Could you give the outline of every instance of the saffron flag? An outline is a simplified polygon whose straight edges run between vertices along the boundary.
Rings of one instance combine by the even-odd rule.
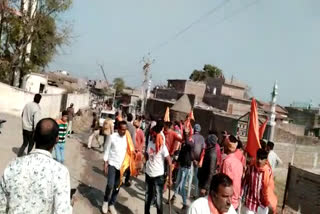
[[[265,122],[260,126],[259,131],[259,139],[263,139],[264,133],[267,125],[268,119],[268,117]]]
[[[170,122],[170,110],[168,106],[166,109],[166,110],[164,118],[164,122]]]
[[[119,187],[121,186],[122,182],[122,178],[126,170],[127,170],[129,167],[131,176],[137,176],[138,174],[135,165],[135,155],[134,151],[135,151],[134,145],[130,134],[129,131],[126,131],[127,149],[125,157],[120,169],[120,183]]]
[[[251,157],[255,158],[258,149],[261,148],[259,134],[259,124],[258,117],[257,104],[255,99],[253,97],[251,104],[250,120],[249,124],[248,137],[247,143],[246,150],[249,154]]]
[[[193,110],[191,110],[191,113],[190,111],[189,116],[190,120],[191,120],[195,121],[194,114],[193,115]]]

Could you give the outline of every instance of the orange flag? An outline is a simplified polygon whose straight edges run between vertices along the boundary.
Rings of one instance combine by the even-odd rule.
[[[195,121],[194,114],[193,115],[193,110],[191,110],[191,112],[189,114],[189,119]]]
[[[123,162],[120,169],[120,185],[118,186],[121,186],[122,182],[122,178],[126,170],[127,170],[129,167],[131,176],[135,176],[138,174],[135,165],[135,157],[134,152],[135,150],[133,142],[130,134],[129,131],[126,131],[127,147],[127,151]]]
[[[256,157],[256,153],[259,148],[261,148],[259,134],[259,124],[258,117],[257,104],[255,99],[253,97],[251,104],[250,120],[249,125],[248,137],[246,149],[250,156],[254,158]]]
[[[263,136],[267,125],[268,119],[268,117],[265,122],[260,126],[259,131],[259,139],[263,139]]]
[[[164,118],[164,122],[170,122],[170,110],[168,106],[166,109],[166,110]]]

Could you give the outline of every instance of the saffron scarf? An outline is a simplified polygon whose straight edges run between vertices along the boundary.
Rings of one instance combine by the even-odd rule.
[[[211,195],[209,193],[208,198],[208,203],[210,211],[210,214],[221,214],[219,212],[214,205],[212,199]]]
[[[137,172],[135,165],[135,155],[134,151],[135,151],[133,142],[130,134],[129,131],[126,131],[127,149],[125,157],[120,169],[120,183],[119,187],[121,186],[122,182],[122,178],[126,170],[127,170],[129,167],[131,176],[137,176],[138,173]]]

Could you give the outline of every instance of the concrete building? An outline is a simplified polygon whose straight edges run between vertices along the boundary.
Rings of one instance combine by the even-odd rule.
[[[202,82],[196,82],[189,80],[184,80],[175,79],[171,80],[168,80],[168,87],[169,89],[173,89],[178,93],[190,94],[194,94],[195,96],[196,103],[202,101],[205,94],[206,88],[206,84]]]
[[[250,108],[251,100],[244,99],[231,97],[231,96],[222,95],[218,95],[206,94],[203,100],[203,102],[204,102],[209,105],[216,108],[227,112],[230,114],[236,115],[240,116],[250,111]]]
[[[314,109],[310,109],[291,107],[286,107],[287,112],[288,110],[288,115],[289,119],[293,124],[304,125],[305,127],[305,135],[311,136],[320,137],[320,109],[318,108]]]
[[[238,81],[235,81],[233,78],[230,80],[225,79],[221,78],[208,78],[206,82],[206,94],[216,95],[221,96],[226,96],[234,98],[243,99],[245,99],[245,92],[248,87],[248,86]]]
[[[21,88],[26,91],[33,93],[46,93],[48,86],[48,78],[46,75],[37,73],[31,73],[24,76],[23,79]]]

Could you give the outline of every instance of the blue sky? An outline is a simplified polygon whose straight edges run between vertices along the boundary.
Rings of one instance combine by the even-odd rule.
[[[279,103],[287,105],[295,101],[302,101],[307,102],[311,100],[318,105],[320,98],[319,90],[320,68],[320,0],[259,0],[252,6],[239,13],[235,12],[256,0],[230,0],[219,10],[207,17],[177,38],[171,41],[166,45],[151,52],[151,56],[156,60],[152,67],[152,74],[153,84],[166,84],[166,80],[174,78],[181,79],[188,78],[193,69],[201,69],[204,64],[214,64],[222,69],[226,77],[231,78],[231,76],[251,86],[253,95],[268,102],[273,85],[277,79],[279,86]],[[70,45],[64,47],[49,66],[50,70],[61,69],[69,71],[74,75],[94,79],[103,79],[97,63],[103,63],[108,79],[112,80],[116,77],[122,77],[129,86],[140,86],[142,81],[142,65],[140,61],[148,52],[212,9],[226,0],[130,0],[122,1],[100,0],[75,0],[72,8],[62,16],[62,20],[73,24],[73,38]],[[222,22],[225,17],[231,17]]]

